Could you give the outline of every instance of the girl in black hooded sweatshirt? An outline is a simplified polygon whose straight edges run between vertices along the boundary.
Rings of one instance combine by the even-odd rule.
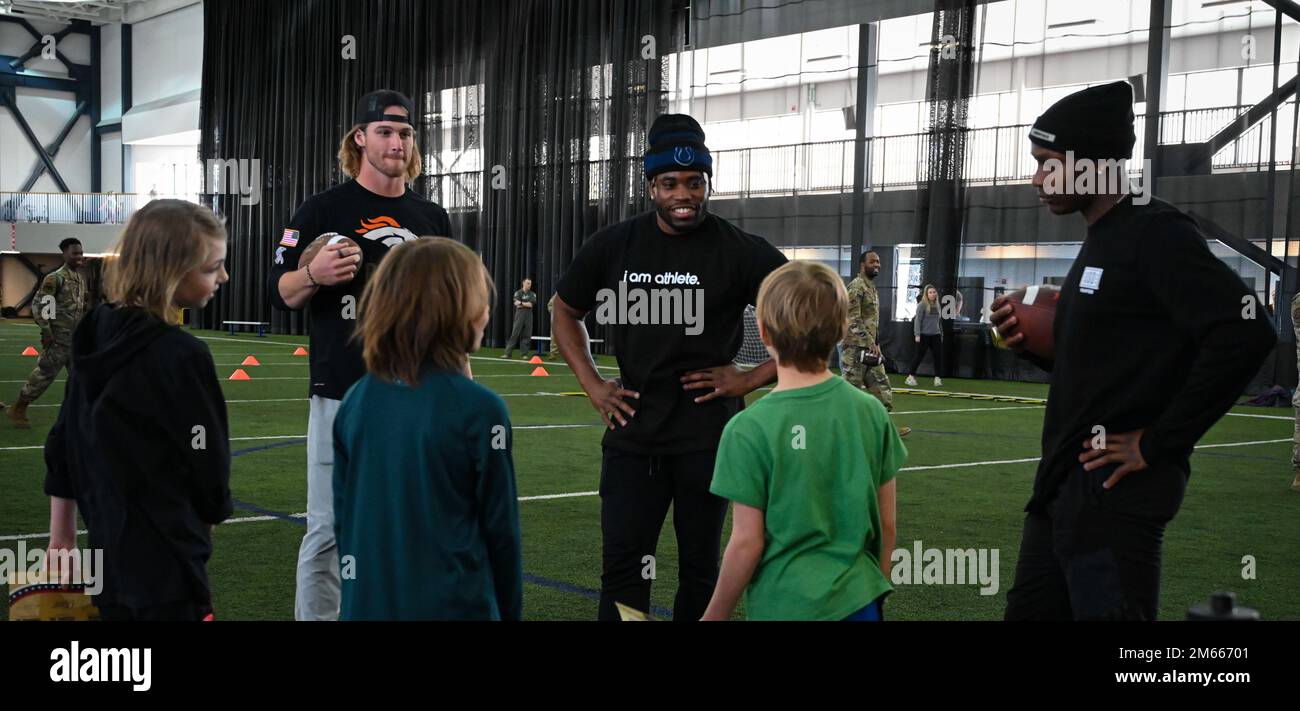
[[[177,200],[153,200],[131,217],[105,272],[110,302],[89,312],[74,331],[70,372],[59,416],[47,439],[45,492],[51,497],[51,551],[76,548],[76,514],[79,509],[87,526],[89,548],[102,551],[102,570],[82,572],[89,586],[100,589],[94,599],[104,620],[202,620],[213,610],[205,565],[212,551],[211,530],[233,512],[229,486],[230,457],[225,402],[208,347],[178,326],[181,308],[203,308],[229,276],[225,270],[226,231],[208,208]]]

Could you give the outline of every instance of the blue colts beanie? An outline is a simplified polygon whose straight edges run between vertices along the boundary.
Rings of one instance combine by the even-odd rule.
[[[656,118],[647,136],[649,146],[643,160],[647,181],[662,173],[685,170],[700,171],[712,176],[712,157],[704,142],[705,135],[699,123],[688,114],[664,114]]]

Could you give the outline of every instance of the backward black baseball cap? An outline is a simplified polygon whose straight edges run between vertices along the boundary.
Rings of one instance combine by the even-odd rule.
[[[354,124],[365,124],[381,121],[390,121],[413,125],[413,111],[411,101],[403,94],[396,91],[383,89],[371,92],[361,97],[356,104],[354,115]],[[399,114],[384,114],[385,110],[398,105],[406,110],[406,117]]]

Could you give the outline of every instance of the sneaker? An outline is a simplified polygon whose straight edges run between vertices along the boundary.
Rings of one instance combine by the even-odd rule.
[[[943,385],[942,379],[939,377],[935,377],[934,380],[934,386],[937,387],[942,387]]]
[[[905,380],[905,384],[913,387],[917,386],[917,382],[913,375],[909,375]]]
[[[502,354],[499,358],[504,359],[508,359],[511,357],[507,352],[506,354]]]
[[[910,427],[897,427],[898,436],[901,438],[906,438],[910,433],[912,431]]]
[[[1300,492],[1300,470],[1297,470],[1295,479],[1291,487],[1295,491]]]

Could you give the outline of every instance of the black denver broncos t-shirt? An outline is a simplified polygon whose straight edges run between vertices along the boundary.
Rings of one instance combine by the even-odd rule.
[[[394,198],[377,195],[351,180],[307,199],[290,220],[288,227],[276,242],[268,290],[274,307],[290,310],[279,294],[278,283],[283,274],[297,269],[300,255],[312,241],[322,234],[332,232],[349,237],[362,246],[362,261],[357,276],[349,283],[319,288],[305,307],[310,313],[310,394],[332,399],[342,399],[348,388],[365,374],[360,344],[351,341],[356,322],[356,312],[366,280],[393,245],[427,236],[452,237],[449,217],[443,208],[408,189],[403,196]]]
[[[627,424],[606,432],[604,446],[640,454],[672,454],[715,449],[727,421],[743,407],[743,398],[719,398],[696,404],[693,399],[707,394],[708,389],[684,390],[679,378],[687,372],[731,364],[743,342],[743,309],[754,302],[764,277],[787,261],[784,255],[761,237],[746,233],[720,217],[709,214],[695,231],[673,236],[660,230],[653,211],[601,230],[589,238],[558,285],[558,296],[578,311],[594,311],[597,323],[610,324],[623,386],[640,393],[640,400],[628,400],[637,413]]]

